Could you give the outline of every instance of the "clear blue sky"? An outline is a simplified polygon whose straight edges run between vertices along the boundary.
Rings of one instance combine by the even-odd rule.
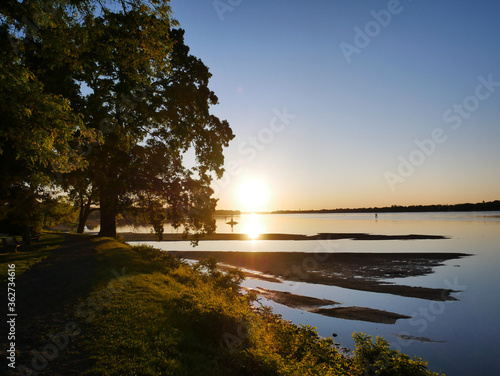
[[[301,209],[472,202],[500,199],[500,3],[493,1],[478,2],[457,0],[425,1],[370,1],[220,0],[173,0],[172,7],[175,17],[186,31],[186,41],[194,55],[202,59],[213,75],[210,86],[221,102],[213,108],[213,113],[229,122],[236,136],[225,152],[227,172],[222,182],[215,185],[220,208],[242,208],[237,192],[245,181],[260,181],[268,195],[268,200],[254,209]]]

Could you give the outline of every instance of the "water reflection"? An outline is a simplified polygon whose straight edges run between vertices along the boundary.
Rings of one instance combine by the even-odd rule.
[[[260,216],[254,213],[252,213],[242,218],[244,221],[242,224],[243,233],[247,234],[249,238],[253,240],[257,240],[264,230],[262,224],[260,220]]]

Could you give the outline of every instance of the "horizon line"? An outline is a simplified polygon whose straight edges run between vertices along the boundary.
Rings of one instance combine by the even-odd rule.
[[[377,207],[367,207],[345,208],[334,208],[326,209],[328,208],[316,209],[283,209],[269,210],[247,211],[242,211],[238,209],[216,209],[216,212],[238,212],[242,214],[268,214],[286,212],[312,212],[357,211],[388,211],[391,209],[402,209],[431,208],[435,207],[444,208],[452,208],[464,206],[486,206],[493,205],[493,208],[483,209],[478,211],[489,211],[500,210],[500,200],[496,200],[492,201],[485,201],[473,203],[441,204],[430,204],[396,205]],[[472,208],[464,211],[473,211]],[[435,212],[440,210],[431,210]],[[460,212],[465,210],[456,210]]]

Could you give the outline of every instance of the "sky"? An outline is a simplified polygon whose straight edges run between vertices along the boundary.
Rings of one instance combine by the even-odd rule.
[[[185,40],[192,53],[208,66],[212,75],[209,86],[219,98],[219,105],[212,107],[212,113],[229,122],[236,137],[224,151],[226,174],[214,186],[219,209],[261,210],[338,208],[492,201],[500,198],[500,21],[500,3],[493,1],[432,0],[370,1],[346,0],[325,1],[267,0],[175,0],[171,2],[174,17],[186,31]]]

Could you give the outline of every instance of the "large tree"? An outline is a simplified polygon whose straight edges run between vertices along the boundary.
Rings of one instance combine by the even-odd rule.
[[[79,85],[71,79],[71,72],[81,69],[81,64],[73,58],[76,50],[74,29],[79,22],[71,10],[76,8],[63,1],[55,2],[3,0],[0,4],[0,189],[0,227],[3,232],[17,233],[36,224],[37,220],[35,213],[40,209],[40,204],[43,199],[43,190],[55,173],[67,172],[84,166],[84,159],[72,145],[78,145],[82,138],[98,141],[95,134],[85,126],[82,118],[72,106],[72,99],[77,98],[79,93]],[[83,10],[86,4],[81,1]]]
[[[128,63],[113,47],[109,50],[107,71],[100,78],[87,82],[93,93],[88,96],[88,119],[92,119],[90,126],[103,130],[104,144],[96,146],[88,157],[92,185],[97,187],[100,203],[101,228],[100,234],[104,236],[116,236],[116,217],[119,212],[130,207],[147,209],[149,216],[145,217],[158,233],[162,231],[163,219],[170,219],[176,226],[185,225],[186,229],[204,233],[214,231],[214,223],[211,215],[215,209],[215,202],[211,197],[210,183],[213,176],[221,177],[223,160],[222,148],[234,137],[228,123],[210,114],[210,106],[216,104],[218,100],[214,93],[208,89],[209,70],[201,61],[189,54],[189,49],[184,43],[184,31],[165,26],[165,30],[159,34],[173,43],[172,51],[162,56],[164,62],[160,68],[158,58],[143,61],[139,64],[134,60]],[[133,10],[111,18],[116,22],[116,32],[120,31],[120,39],[116,49],[120,49],[124,44],[128,46],[127,52],[140,54],[145,44],[134,45],[139,38],[135,33],[143,33],[136,18],[143,18]],[[183,165],[183,156],[191,147],[195,150],[197,166],[187,170]],[[107,33],[103,33],[101,38],[108,39]],[[115,29],[105,29],[112,34]]]
[[[200,60],[189,54],[189,49],[184,43],[184,31],[176,28],[166,1],[147,3],[132,0],[118,9],[107,9],[97,16],[85,20],[82,26],[86,36],[86,42],[81,54],[87,68],[76,78],[88,88],[81,109],[86,126],[97,131],[102,137],[102,143],[95,143],[86,150],[88,166],[81,176],[88,183],[86,191],[99,198],[101,224],[100,235],[116,237],[116,218],[119,213],[131,208],[148,211],[144,218],[161,234],[164,219],[170,219],[175,226],[185,225],[185,229],[200,233],[214,231],[214,222],[211,215],[216,207],[210,187],[211,179],[222,175],[223,156],[222,149],[234,137],[228,123],[210,114],[210,106],[216,104],[218,99],[208,87],[210,72]],[[183,156],[190,148],[194,149],[197,164],[189,170],[183,166]],[[88,214],[90,200],[86,200],[79,229]]]
[[[98,199],[101,216],[101,235],[116,236],[116,215],[127,208],[149,209],[149,221],[160,232],[160,222],[167,217],[175,224],[200,233],[213,231],[214,225],[211,215],[215,206],[210,185],[212,177],[221,177],[223,161],[222,149],[234,137],[227,123],[210,114],[209,107],[217,102],[217,97],[208,88],[209,70],[202,62],[191,55],[183,40],[183,31],[175,27],[167,0],[110,0],[105,2],[88,0],[5,0],[1,5],[0,41],[3,54],[0,62],[1,98],[0,109],[2,117],[0,156],[6,163],[5,188],[26,187],[33,193],[51,178],[73,194],[81,194],[81,199],[73,198],[82,208],[81,224],[85,222],[92,200]],[[189,170],[183,166],[183,154],[191,148],[195,150],[197,165]]]

